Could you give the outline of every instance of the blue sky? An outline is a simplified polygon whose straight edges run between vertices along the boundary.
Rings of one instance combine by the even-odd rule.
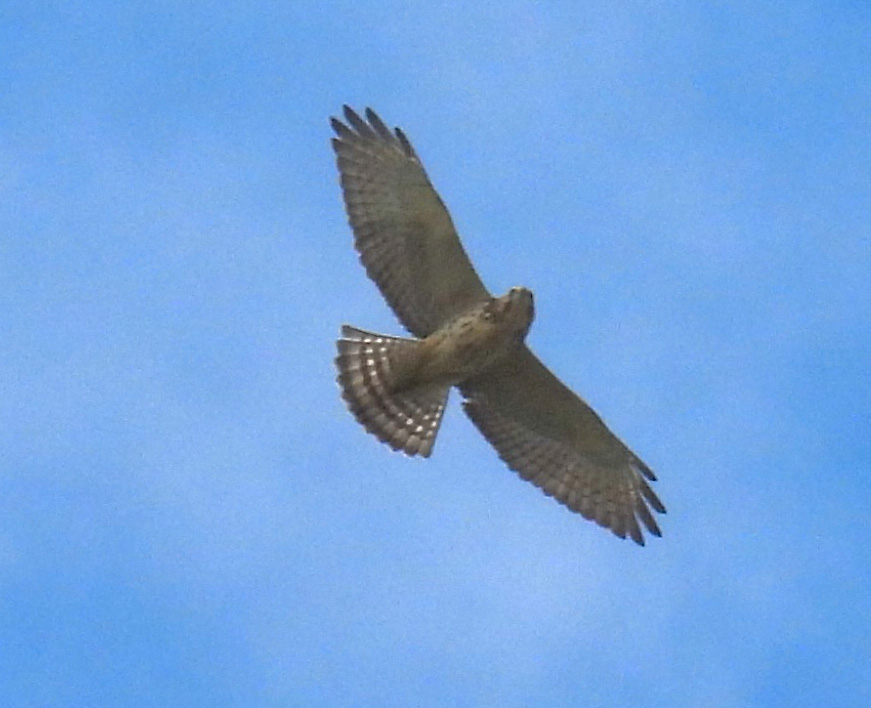
[[[0,694],[9,706],[159,705],[866,706],[871,700],[871,556],[864,536],[871,497],[871,230],[871,9],[857,2],[720,3],[500,3],[498,9],[470,9],[461,3],[114,3],[73,1],[0,5],[0,569]],[[525,284],[537,294],[530,344],[658,474],[664,536],[639,549],[574,516],[508,472],[453,401],[431,460],[407,460],[366,435],[343,408],[333,379],[334,340],[342,322],[399,335],[402,331],[357,261],[341,204],[326,120],[345,104],[373,107],[410,136],[491,290]]]

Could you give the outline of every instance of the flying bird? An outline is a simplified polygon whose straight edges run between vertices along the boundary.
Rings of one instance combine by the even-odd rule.
[[[416,152],[401,128],[389,129],[375,112],[367,108],[364,118],[345,105],[343,121],[332,117],[333,140],[345,206],[362,265],[413,339],[372,333],[345,324],[338,341],[336,363],[342,396],[358,422],[393,449],[427,458],[431,454],[452,386],[458,388],[463,398],[463,409],[508,467],[570,509],[623,537],[645,545],[641,525],[658,537],[662,533],[651,511],[665,514],[665,508],[648,483],[657,480],[652,470],[610,431],[598,415],[541,363],[524,341],[534,316],[533,295],[527,288],[513,288],[500,297],[493,297],[481,281],[463,247],[447,209],[431,183]]]

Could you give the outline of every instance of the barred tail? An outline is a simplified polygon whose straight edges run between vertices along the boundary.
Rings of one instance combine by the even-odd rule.
[[[413,356],[417,340],[375,334],[344,325],[342,329],[342,337],[337,341],[338,355],[335,360],[339,373],[337,379],[342,391],[342,396],[355,417],[368,431],[393,448],[409,455],[428,457],[431,453],[448,398],[449,387],[424,385],[399,391],[392,390],[393,375],[397,362],[404,357]]]

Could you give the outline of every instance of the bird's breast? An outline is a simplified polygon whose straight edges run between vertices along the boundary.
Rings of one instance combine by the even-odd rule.
[[[518,336],[517,328],[504,321],[489,315],[483,307],[462,315],[451,321],[422,341],[419,348],[419,366],[417,377],[420,383],[429,382],[456,385],[484,371],[507,354],[522,341],[522,336]]]

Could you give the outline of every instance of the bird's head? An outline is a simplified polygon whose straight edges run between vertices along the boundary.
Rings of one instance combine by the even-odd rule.
[[[516,331],[520,340],[524,339],[534,318],[534,311],[533,294],[529,289],[522,287],[513,287],[504,295],[492,301],[492,313],[497,317],[508,327]]]

